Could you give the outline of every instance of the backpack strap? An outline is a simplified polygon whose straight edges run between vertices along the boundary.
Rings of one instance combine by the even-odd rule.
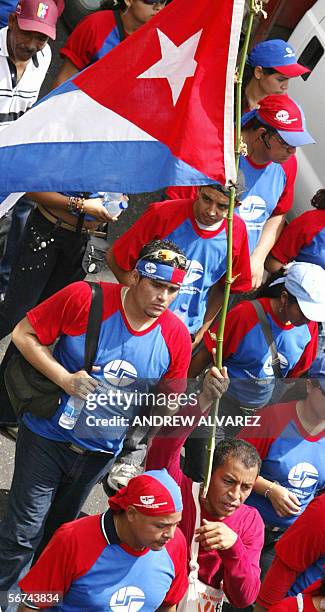
[[[271,353],[272,360],[271,364],[273,369],[274,375],[277,378],[283,378],[282,372],[280,366],[280,361],[276,345],[273,336],[271,328],[263,308],[261,304],[258,300],[252,300],[251,302],[255,310],[259,320],[266,341]]]
[[[87,372],[90,373],[95,359],[98,345],[98,341],[101,327],[103,304],[103,293],[101,285],[97,283],[88,283],[91,288],[92,294],[92,298],[89,312],[85,343],[85,363],[84,367]]]
[[[115,19],[119,34],[120,42],[122,42],[126,37],[125,31],[123,25],[121,17],[120,12],[118,9],[114,9],[114,15]]]

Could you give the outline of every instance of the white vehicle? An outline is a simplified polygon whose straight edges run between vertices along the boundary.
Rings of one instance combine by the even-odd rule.
[[[296,50],[298,61],[311,69],[311,73],[290,80],[289,95],[303,107],[309,132],[314,138],[317,144],[307,145],[297,149],[298,169],[298,174],[296,183],[293,216],[300,214],[310,208],[310,200],[313,194],[320,188],[325,187],[325,0],[318,0],[315,4],[305,15],[296,27],[289,40]]]

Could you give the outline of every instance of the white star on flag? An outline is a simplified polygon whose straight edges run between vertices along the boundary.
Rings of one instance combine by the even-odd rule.
[[[171,41],[169,37],[157,28],[161,51],[161,59],[136,78],[167,78],[171,90],[174,107],[180,95],[187,78],[193,76],[197,66],[197,62],[194,58],[199,42],[203,30],[202,29],[184,42],[178,47]]]

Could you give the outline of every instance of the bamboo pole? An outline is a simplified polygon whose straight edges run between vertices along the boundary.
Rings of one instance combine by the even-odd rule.
[[[235,201],[235,186],[231,186],[229,204],[227,219],[228,225],[227,248],[227,263],[225,287],[223,303],[221,311],[216,342],[216,352],[215,365],[220,371],[222,364],[223,338],[231,285],[233,281],[232,274],[232,255],[233,233],[233,217]],[[239,69],[236,86],[236,126],[235,159],[236,174],[238,176],[239,162],[241,151],[241,115],[242,93],[242,82],[248,48],[253,24],[254,16],[257,12],[262,12],[262,2],[256,2],[256,0],[250,0],[248,22]],[[216,417],[218,416],[219,404],[219,400],[216,400],[210,414],[211,421],[213,424],[208,441],[207,456],[207,462],[203,486],[203,497],[206,497],[211,477],[213,458],[215,447],[216,425]]]

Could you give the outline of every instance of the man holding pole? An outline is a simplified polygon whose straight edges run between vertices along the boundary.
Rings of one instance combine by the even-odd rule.
[[[260,579],[259,557],[263,543],[264,525],[258,512],[244,503],[251,491],[259,472],[260,458],[252,445],[243,441],[231,439],[219,443],[214,453],[212,474],[206,497],[203,499],[199,483],[195,483],[183,473],[180,467],[180,454],[183,444],[199,419],[197,406],[185,408],[182,414],[191,419],[191,426],[178,429],[160,430],[159,437],[153,438],[148,455],[146,469],[158,469],[165,468],[181,488],[184,509],[180,527],[187,541],[190,570],[189,582],[195,585],[194,590],[201,603],[221,601],[224,593],[233,606],[243,608],[254,602],[259,591]],[[213,400],[221,396],[226,387],[226,369],[212,368],[204,380],[203,391],[197,399],[201,411],[205,412]],[[189,609],[189,598],[182,609]]]

